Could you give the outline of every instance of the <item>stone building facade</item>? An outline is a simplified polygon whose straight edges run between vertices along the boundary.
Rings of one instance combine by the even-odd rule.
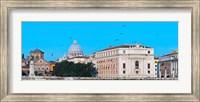
[[[27,56],[26,60],[23,55],[22,60],[22,71],[26,72],[25,71],[29,73],[30,72],[30,68],[29,66],[31,61],[33,61],[34,68],[35,69],[33,70],[38,72],[38,74],[43,75],[45,75],[45,71],[46,72],[48,73],[50,70],[50,65],[46,60],[45,62],[44,56],[44,52],[39,49],[35,49],[35,50],[30,51],[30,56]]]
[[[34,70],[38,72],[39,73],[40,73],[44,75],[46,71],[48,73],[50,70],[50,64],[47,62],[42,58],[39,59],[34,62]]]
[[[95,66],[98,72],[98,77],[157,77],[155,76],[154,57],[154,49],[146,46],[141,45],[138,43],[135,44],[121,45],[120,46],[110,47],[103,50],[99,51],[95,53],[95,58],[91,59]]]
[[[163,77],[174,78],[178,78],[178,51],[175,51],[169,54],[167,54],[163,56],[159,57],[159,68],[160,72],[159,73],[159,77]]]
[[[35,61],[41,58],[44,58],[44,52],[38,49],[36,49],[31,51],[30,50],[30,55],[33,60]]]

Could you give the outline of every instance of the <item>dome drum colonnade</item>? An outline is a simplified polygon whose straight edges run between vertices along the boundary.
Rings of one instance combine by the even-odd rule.
[[[79,56],[83,56],[83,52],[80,46],[77,42],[75,38],[73,44],[69,47],[68,52],[68,57],[71,58]]]

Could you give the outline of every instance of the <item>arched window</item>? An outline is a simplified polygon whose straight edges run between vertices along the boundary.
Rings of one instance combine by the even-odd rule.
[[[136,61],[135,64],[135,68],[138,69],[139,67],[139,61]]]
[[[126,52],[126,50],[123,50],[123,54],[127,53]]]
[[[149,62],[147,66],[148,66],[149,69],[150,67],[150,63]]]
[[[36,59],[39,59],[39,55],[36,55]]]
[[[46,67],[47,72],[49,69],[49,67]]]

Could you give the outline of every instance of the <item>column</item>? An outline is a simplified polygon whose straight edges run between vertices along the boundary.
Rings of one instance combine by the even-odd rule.
[[[171,68],[170,71],[170,76],[173,77],[173,64],[174,64],[172,60],[171,62],[170,65],[171,63],[170,68]]]
[[[161,78],[161,74],[160,63],[158,61],[157,71],[158,75],[157,73],[157,77]]]
[[[159,70],[159,77],[161,78],[162,75],[161,70],[160,68]]]
[[[133,63],[133,59],[130,59],[130,62],[131,66],[130,64],[131,70],[132,75],[134,75],[134,70]]]
[[[174,73],[178,73],[176,71],[176,63],[175,61],[174,72]]]
[[[178,77],[178,61],[176,61],[176,77]]]

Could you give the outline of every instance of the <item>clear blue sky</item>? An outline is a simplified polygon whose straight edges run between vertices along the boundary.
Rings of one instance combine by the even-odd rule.
[[[45,52],[45,60],[49,61],[56,60],[61,57],[65,53],[67,54],[68,49],[73,42],[74,38],[76,38],[78,43],[81,47],[84,53],[84,54],[88,55],[97,51],[101,50],[110,46],[115,46],[123,44],[134,44],[136,41],[145,46],[153,47],[155,52],[155,56],[160,56],[168,53],[178,49],[178,22],[22,22],[22,51],[25,55],[25,57],[29,55],[30,50],[34,50],[34,49],[38,48]],[[53,57],[52,55],[53,52]]]

